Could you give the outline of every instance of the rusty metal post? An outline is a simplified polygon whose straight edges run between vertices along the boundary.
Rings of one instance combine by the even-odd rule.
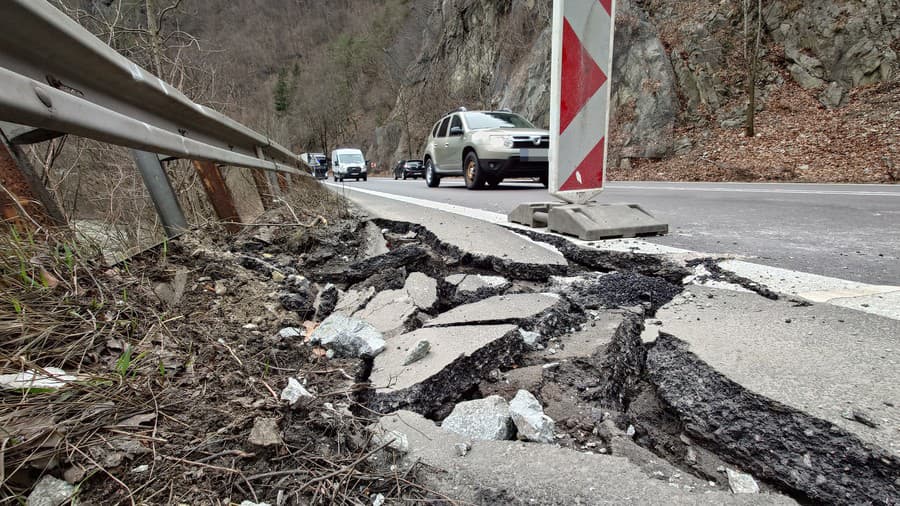
[[[242,227],[238,224],[242,221],[237,210],[231,193],[227,186],[219,168],[215,163],[208,161],[193,160],[193,165],[199,176],[208,198],[220,220],[226,222],[225,226],[227,230],[234,233],[240,231]]]
[[[266,171],[266,176],[271,193],[273,198],[281,196],[281,190],[278,179],[277,173],[273,171]]]
[[[251,169],[250,171],[264,210],[269,211],[273,206],[273,196],[269,186],[268,180],[264,170],[259,169]]]
[[[9,143],[5,135],[0,131],[0,183],[2,187],[0,191],[0,214],[4,220],[15,223],[22,227],[31,228],[31,220],[42,226],[52,227],[65,225],[66,221],[54,199],[46,189],[19,147]]]

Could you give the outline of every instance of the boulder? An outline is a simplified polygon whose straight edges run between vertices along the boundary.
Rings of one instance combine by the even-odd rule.
[[[518,432],[518,438],[530,441],[545,443],[554,443],[554,435],[555,425],[553,420],[548,416],[544,414],[541,404],[531,393],[525,390],[519,390],[509,405],[509,412]]]
[[[385,342],[381,333],[375,328],[365,321],[338,313],[334,313],[319,325],[310,337],[310,341],[314,344],[319,344],[328,349],[333,350],[336,357],[349,357],[356,358],[364,356],[375,356],[385,350]]]
[[[508,440],[513,438],[515,434],[515,426],[510,415],[510,407],[504,399],[498,396],[491,396],[487,398],[461,402],[456,405],[451,413],[443,422],[441,428],[479,440]]]

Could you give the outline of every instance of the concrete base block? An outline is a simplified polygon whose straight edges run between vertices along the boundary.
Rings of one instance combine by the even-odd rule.
[[[588,241],[610,238],[624,237],[629,238],[641,235],[663,235],[668,233],[668,225],[657,220],[637,204],[608,204],[588,203],[566,205],[550,206],[548,214],[548,230],[555,232],[576,236],[580,239]]]
[[[508,216],[508,221],[532,227],[547,227],[548,213],[551,208],[566,205],[560,202],[538,202],[536,203],[524,203],[517,206]]]

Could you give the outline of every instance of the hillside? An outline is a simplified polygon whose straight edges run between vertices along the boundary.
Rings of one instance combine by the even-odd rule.
[[[900,74],[896,57],[900,47],[900,1],[845,0],[823,3],[776,0],[763,1],[761,19],[753,2],[618,0],[617,5],[609,176],[614,179],[753,180],[891,182],[900,178]],[[430,125],[445,112],[456,107],[514,109],[543,127],[548,125],[551,0],[343,0],[324,3],[310,0],[243,0],[225,3],[212,0],[184,0],[164,22],[165,32],[191,34],[182,44],[170,44],[166,51],[204,73],[194,96],[263,131],[297,151],[327,151],[340,145],[359,145],[382,169],[400,158],[419,156]],[[749,70],[757,25],[761,28],[756,93],[756,137],[748,138],[743,134],[747,115]],[[109,2],[71,1],[97,10],[110,9]],[[122,0],[133,9],[139,26],[143,2]]]

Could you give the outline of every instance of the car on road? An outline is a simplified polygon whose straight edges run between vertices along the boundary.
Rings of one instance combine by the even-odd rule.
[[[405,180],[409,177],[416,178],[424,176],[424,164],[422,160],[401,160],[394,166],[394,180],[401,178]]]
[[[310,173],[316,177],[316,179],[327,179],[327,159],[324,153],[303,153],[300,155],[302,161],[309,167]]]
[[[361,150],[353,148],[343,148],[332,151],[331,156],[332,171],[335,182],[342,182],[346,179],[352,178],[358,181],[361,179],[367,181],[367,164],[364,156]]]
[[[468,189],[481,189],[485,185],[494,188],[506,178],[535,178],[546,187],[548,183],[548,155],[550,134],[548,130],[537,128],[523,117],[508,110],[492,111],[471,111],[461,108],[446,115],[434,125],[429,136],[423,158],[426,184],[430,187],[437,187],[444,176],[463,176]]]

